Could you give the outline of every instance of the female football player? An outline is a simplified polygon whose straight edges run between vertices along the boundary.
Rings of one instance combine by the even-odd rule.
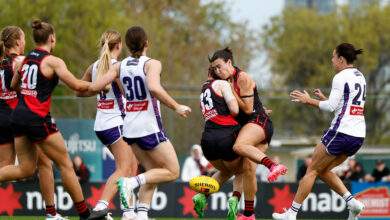
[[[146,172],[131,178],[121,178],[117,181],[121,197],[122,204],[127,208],[129,207],[128,201],[134,189],[141,186],[139,194],[139,203],[137,209],[137,219],[144,220],[148,220],[148,215],[149,205],[156,187],[158,183],[170,182],[178,178],[179,174],[179,166],[177,156],[173,147],[162,127],[159,103],[160,101],[167,106],[177,112],[181,116],[186,117],[191,111],[189,107],[179,104],[173,99],[168,94],[163,88],[160,83],[161,65],[160,61],[150,58],[146,56],[149,45],[146,33],[142,27],[134,26],[127,30],[125,38],[126,43],[131,55],[120,62],[114,64],[106,74],[92,84],[90,90],[94,92],[99,91],[119,77],[120,82],[124,90],[126,98],[126,114],[123,127],[124,139],[131,146],[139,162],[146,170]]]
[[[310,164],[305,175],[301,180],[293,202],[289,210],[284,213],[273,213],[273,219],[283,219],[294,220],[303,202],[310,192],[315,181],[316,177],[320,177],[329,187],[343,197],[348,206],[349,212],[349,220],[356,219],[364,208],[364,204],[354,198],[337,175],[330,170],[342,163],[350,156],[354,155],[362,147],[366,133],[366,128],[364,114],[364,107],[366,95],[366,83],[364,75],[354,67],[354,62],[357,58],[357,55],[363,53],[362,49],[356,50],[352,44],[346,43],[342,43],[333,50],[333,56],[331,60],[337,73],[333,79],[331,92],[328,99],[319,89],[314,90],[314,95],[321,100],[314,99],[305,91],[303,92],[296,90],[290,94],[294,101],[313,106],[322,110],[335,113],[335,117],[332,121],[330,128],[325,131],[320,143],[317,144]]]
[[[56,43],[54,28],[50,24],[38,20],[34,20],[31,25],[33,29],[33,37],[37,47],[28,54],[22,64],[20,73],[15,74],[13,81],[18,82],[21,78],[21,95],[18,102],[10,117],[12,128],[14,135],[16,153],[20,164],[16,166],[7,166],[0,169],[0,182],[2,182],[29,177],[35,172],[37,157],[37,145],[53,161],[60,172],[63,184],[65,188],[72,198],[74,202],[81,219],[87,219],[90,213],[85,203],[82,191],[80,185],[73,169],[72,162],[67,151],[63,138],[52,121],[50,113],[50,104],[53,90],[60,79],[71,88],[75,90],[83,91],[88,89],[90,83],[76,79],[68,70],[63,60],[55,56],[51,55]]]
[[[0,167],[14,164],[15,160],[15,152],[14,139],[11,125],[9,120],[13,109],[16,107],[18,101],[17,94],[12,87],[11,82],[13,77],[17,71],[19,69],[24,58],[23,56],[25,47],[25,36],[23,31],[19,27],[13,26],[7,26],[1,31],[0,54],[0,60],[2,60],[0,71],[0,79],[2,87],[0,98]],[[54,178],[51,161],[42,151],[38,149],[38,156],[37,167],[39,171],[40,185],[42,195],[45,201],[46,209],[46,219],[64,219],[56,212],[54,200]],[[20,91],[19,87],[14,89]]]
[[[126,177],[135,176],[137,168],[137,162],[132,150],[129,146],[123,139],[123,120],[125,113],[124,107],[125,103],[122,94],[122,89],[118,79],[110,84],[111,88],[108,93],[100,92],[97,96],[97,111],[94,129],[97,136],[103,144],[107,146],[114,155],[116,171],[111,175],[107,181],[103,192],[100,199],[95,207],[92,211],[89,219],[99,219],[107,215],[109,202],[113,199],[118,190],[116,184],[116,180],[120,177]],[[112,30],[108,30],[103,33],[100,40],[101,52],[100,58],[87,69],[82,79],[89,82],[93,82],[102,77],[109,69],[112,65],[116,63],[122,49],[121,36],[117,31]],[[130,219],[135,217],[134,208],[125,209],[122,219]],[[95,94],[87,91],[85,92],[76,92],[76,96],[90,96]]]
[[[238,102],[240,109],[239,113],[235,118],[242,127],[233,148],[234,152],[244,157],[244,168],[250,170],[245,172],[243,181],[245,198],[245,208],[244,215],[238,216],[237,220],[243,218],[250,219],[254,219],[254,200],[257,189],[257,183],[255,173],[257,164],[261,164],[270,169],[270,174],[268,178],[270,182],[276,180],[278,176],[286,174],[287,168],[283,165],[279,165],[272,162],[264,153],[267,150],[273,134],[273,126],[270,119],[262,105],[258,95],[256,85],[252,78],[245,72],[234,66],[233,54],[229,48],[225,48],[214,53],[209,59],[212,69],[219,78],[230,81],[233,89],[233,93]]]

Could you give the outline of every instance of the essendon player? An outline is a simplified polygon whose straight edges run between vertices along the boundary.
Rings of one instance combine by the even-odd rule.
[[[220,171],[212,176],[221,185],[225,183],[232,175],[235,175],[233,187],[233,195],[229,200],[229,206],[228,219],[236,219],[237,210],[233,203],[238,202],[242,193],[243,162],[242,158],[233,151],[233,147],[241,125],[233,118],[239,113],[239,107],[236,99],[233,94],[228,82],[224,80],[215,80],[216,76],[209,69],[209,74],[215,77],[210,79],[203,84],[202,91],[200,98],[200,104],[205,122],[204,132],[202,133],[201,144],[204,154],[211,164]],[[204,209],[207,204],[205,195],[199,193],[192,198],[194,205],[194,209],[200,218],[204,216]]]
[[[262,164],[270,169],[269,181],[275,181],[280,174],[285,174],[287,169],[286,166],[275,164],[264,154],[271,140],[273,133],[273,128],[272,123],[269,117],[266,113],[258,96],[256,85],[252,78],[245,72],[234,66],[232,51],[228,47],[214,53],[209,59],[212,69],[219,78],[232,82],[233,93],[237,100],[240,108],[240,111],[236,119],[242,127],[233,148],[236,153],[249,159],[244,159],[244,166],[252,171],[244,175],[245,210],[243,216],[238,216],[237,219],[245,218],[254,219],[254,199],[257,188],[256,180],[254,175],[257,164]]]
[[[13,81],[17,82],[21,80],[21,95],[19,101],[11,115],[11,124],[14,134],[16,151],[19,161],[19,166],[7,166],[0,169],[0,182],[24,178],[31,176],[35,171],[37,156],[37,144],[49,158],[53,160],[61,175],[62,181],[65,188],[76,204],[76,207],[81,219],[87,219],[90,213],[84,201],[80,185],[73,169],[71,160],[66,150],[65,144],[61,135],[58,131],[51,119],[50,112],[50,103],[53,91],[58,82],[59,78],[72,89],[83,91],[88,89],[90,83],[76,79],[68,70],[63,60],[50,54],[54,49],[56,41],[53,27],[49,24],[36,19],[31,25],[33,29],[33,35],[37,48],[30,52],[22,63],[20,75],[15,73]]]
[[[18,27],[14,26],[8,26],[3,29],[1,33],[0,52],[0,60],[2,60],[0,72],[1,89],[0,96],[0,167],[8,165],[13,165],[15,158],[14,139],[10,122],[9,120],[13,109],[16,107],[18,100],[16,91],[12,91],[11,82],[14,74],[20,67],[24,57],[19,55],[24,54],[25,42],[24,32]],[[51,160],[39,150],[37,165],[39,172],[41,190],[46,206],[46,218],[54,218],[61,219],[60,215],[56,213],[54,201],[54,179]]]

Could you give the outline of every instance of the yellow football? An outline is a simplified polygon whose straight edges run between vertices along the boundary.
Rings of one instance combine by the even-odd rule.
[[[196,176],[198,177],[193,177],[189,182],[189,186],[195,191],[199,193],[207,194],[211,194],[217,192],[219,189],[219,183],[214,179],[208,176]]]

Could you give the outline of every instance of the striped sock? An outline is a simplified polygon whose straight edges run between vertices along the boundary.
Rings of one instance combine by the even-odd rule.
[[[137,207],[137,217],[139,217],[141,219],[148,219],[148,215],[149,205],[144,203],[139,203]]]
[[[354,199],[353,195],[348,191],[347,193],[346,193],[342,196],[344,200],[345,200],[348,205],[351,205],[351,203]]]
[[[50,215],[54,216],[58,213],[56,213],[55,205],[46,205],[46,214],[50,214]]]
[[[75,206],[80,217],[84,218],[88,218],[90,214],[90,212],[87,206],[86,205],[85,200],[82,201],[77,203],[75,203]]]
[[[288,211],[296,216],[301,206],[302,205],[298,203],[297,204],[294,200],[289,210]]]
[[[271,168],[274,163],[267,157],[264,157],[261,161],[260,165],[261,164],[265,166],[269,169]]]
[[[245,205],[244,216],[249,217],[253,215],[254,213],[254,201],[251,201],[245,200]]]
[[[135,177],[135,178],[138,184],[138,186],[144,185],[146,183],[146,179],[144,175],[145,174],[140,174],[136,176]]]
[[[241,193],[237,191],[234,191],[232,196],[236,196],[238,199],[238,201],[240,201],[241,195]]]

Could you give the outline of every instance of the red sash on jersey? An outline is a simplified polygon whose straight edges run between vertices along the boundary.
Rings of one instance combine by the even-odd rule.
[[[144,101],[130,102],[128,102],[126,104],[126,111],[129,112],[130,112],[147,111],[148,109],[148,100]]]
[[[97,108],[100,109],[106,110],[107,109],[113,109],[114,107],[114,100],[99,100],[97,104]]]

